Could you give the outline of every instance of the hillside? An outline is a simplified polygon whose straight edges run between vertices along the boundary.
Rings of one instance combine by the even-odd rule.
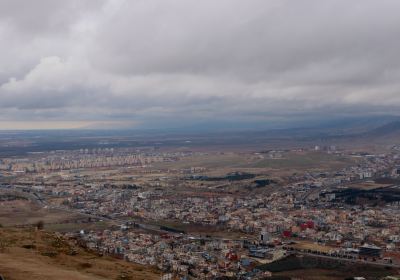
[[[95,280],[114,279],[119,280],[160,279],[159,273],[155,268],[138,265],[130,263],[110,257],[101,257],[78,246],[73,241],[65,239],[57,234],[31,229],[11,229],[0,228],[0,275],[7,280],[24,280],[28,279],[37,280]]]

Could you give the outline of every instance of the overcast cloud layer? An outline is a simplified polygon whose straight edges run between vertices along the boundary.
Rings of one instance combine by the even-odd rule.
[[[132,0],[128,1],[110,0],[98,1],[66,0],[0,0],[0,122],[30,121],[111,122],[147,125],[176,125],[213,120],[264,121],[326,115],[379,114],[400,112],[400,0],[305,0],[301,1],[269,0]]]

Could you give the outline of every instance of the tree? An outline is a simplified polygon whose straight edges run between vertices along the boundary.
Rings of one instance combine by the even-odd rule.
[[[44,227],[44,222],[41,220],[36,223],[36,227],[38,230],[42,230]]]

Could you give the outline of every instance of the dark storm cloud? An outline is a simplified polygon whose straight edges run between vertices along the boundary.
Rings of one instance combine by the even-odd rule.
[[[156,1],[148,0],[122,1],[63,1],[59,0],[17,1],[0,1],[0,51],[0,109],[0,119],[18,119],[22,116],[66,120],[104,120],[117,119],[126,120],[139,119],[143,122],[165,118],[177,122],[181,119],[211,119],[216,118],[255,119],[326,114],[347,114],[363,112],[378,113],[396,113],[400,104],[400,57],[397,52],[400,47],[400,2],[395,0],[322,1],[316,0],[295,1],[235,0],[192,1],[184,0]]]

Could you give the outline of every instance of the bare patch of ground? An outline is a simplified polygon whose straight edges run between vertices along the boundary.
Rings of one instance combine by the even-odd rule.
[[[53,209],[47,209],[28,200],[14,200],[10,201],[0,201],[0,223],[4,226],[11,226],[31,224],[37,223],[39,221],[43,221],[46,223],[51,223],[78,218],[78,215]]]

